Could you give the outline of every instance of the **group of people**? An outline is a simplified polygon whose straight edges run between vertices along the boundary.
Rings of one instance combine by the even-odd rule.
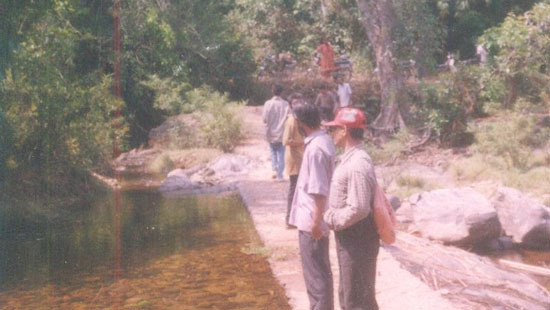
[[[273,97],[264,104],[263,119],[267,126],[266,136],[271,147],[274,177],[282,181],[285,158],[290,182],[286,219],[287,227],[297,229],[303,273],[311,310],[334,310],[333,293],[333,281],[329,257],[329,231],[334,230],[340,275],[339,298],[342,309],[378,310],[375,291],[376,261],[379,249],[379,237],[373,220],[372,209],[376,179],[373,163],[362,145],[366,118],[361,110],[352,107],[338,96],[338,106],[332,108],[333,118],[321,103],[307,104],[300,94],[291,95],[288,102],[281,97],[284,88],[276,84],[273,88]],[[343,154],[335,159],[335,146],[343,148]],[[285,157],[285,145],[289,150]]]

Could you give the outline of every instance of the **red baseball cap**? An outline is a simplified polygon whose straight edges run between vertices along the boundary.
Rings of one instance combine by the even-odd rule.
[[[325,123],[324,125],[329,127],[334,126],[340,126],[350,128],[356,128],[365,129],[366,118],[363,112],[356,108],[344,107],[338,111],[336,116],[333,121]]]

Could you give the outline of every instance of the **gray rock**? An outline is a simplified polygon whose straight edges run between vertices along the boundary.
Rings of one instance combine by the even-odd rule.
[[[477,192],[470,188],[456,188],[452,189],[443,189],[422,193],[419,200],[412,204],[412,211],[414,224],[423,237],[442,241],[449,244],[464,246],[471,246],[482,243],[500,236],[501,228],[496,211],[492,206],[489,200]]]
[[[482,246],[482,248],[483,248],[490,251],[507,251],[513,249],[514,245],[513,240],[508,236],[501,236],[501,237],[491,240]]]
[[[163,181],[158,190],[161,192],[168,192],[182,190],[192,190],[200,187],[199,185],[191,181],[188,176],[185,170],[181,169],[175,169],[168,174],[167,178]]]
[[[246,168],[249,163],[249,159],[243,156],[231,154],[225,154],[218,157],[210,163],[208,164],[207,169],[213,171],[216,175],[220,177],[238,174],[246,172]]]
[[[542,204],[523,193],[515,189],[506,187],[500,187],[492,197],[492,203],[497,212],[499,219],[504,230],[507,235],[511,236],[514,242],[531,248],[546,249],[550,249],[550,210]]]
[[[401,206],[401,201],[398,196],[390,195],[386,194],[387,198],[391,205],[394,211],[399,209]]]

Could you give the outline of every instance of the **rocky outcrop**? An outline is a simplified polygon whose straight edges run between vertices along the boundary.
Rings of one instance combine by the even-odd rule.
[[[417,201],[411,204],[413,221],[415,226],[423,237],[442,241],[449,244],[464,246],[468,246],[486,242],[499,237],[501,229],[497,214],[495,210],[488,199],[470,188],[456,188],[452,189],[444,189],[425,192],[418,196]]]
[[[550,249],[550,209],[539,203],[525,194],[515,189],[501,186],[493,196],[491,201],[498,214],[498,217],[506,235],[510,235],[515,243],[520,243],[527,247],[539,249]]]
[[[240,155],[229,154],[225,154],[220,156],[210,163],[206,168],[212,170],[216,174],[220,176],[229,176],[237,174],[241,174],[247,172],[247,167],[250,161],[249,159],[245,157]]]
[[[177,169],[170,172],[167,177],[160,186],[158,190],[163,193],[177,191],[189,191],[200,188],[200,185],[190,180],[185,170],[181,169]]]
[[[218,157],[214,160],[206,165],[202,165],[187,170],[177,169],[170,172],[158,190],[166,194],[166,193],[178,191],[178,192],[201,193],[212,193],[230,190],[234,190],[233,182],[240,176],[247,172],[250,165],[250,160],[244,156],[231,154],[225,154]]]
[[[478,310],[510,310],[515,309],[546,310],[550,309],[550,293],[544,288],[527,275],[514,269],[510,269],[506,266],[496,264],[489,258],[480,256],[456,247],[450,247],[439,244],[404,233],[398,233],[398,241],[395,246],[385,247],[408,271],[422,279],[435,290],[445,294],[446,299],[459,303],[467,301],[467,306],[459,309]]]

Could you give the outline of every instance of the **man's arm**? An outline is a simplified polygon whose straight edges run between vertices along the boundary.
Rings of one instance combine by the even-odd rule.
[[[325,212],[324,219],[328,226],[332,229],[337,231],[342,230],[351,226],[369,215],[372,209],[371,203],[374,193],[374,186],[376,183],[374,176],[369,173],[366,175],[357,171],[351,173],[350,179],[348,183],[348,193],[345,207],[339,208],[333,208],[332,206]]]
[[[311,157],[312,162],[309,166],[313,167],[308,176],[308,193],[314,197],[314,208],[312,232],[313,237],[317,239],[321,238],[323,233],[321,228],[322,228],[323,215],[325,209],[327,197],[329,193],[330,178],[332,171],[332,157],[319,150]]]
[[[267,118],[269,106],[270,106],[269,101],[264,104],[262,114],[262,118],[263,122],[267,124]]]
[[[321,224],[323,220],[323,213],[324,207],[326,203],[326,196],[318,194],[311,194],[314,198],[313,219],[312,231],[311,232],[313,237],[318,240],[322,238],[323,234],[321,227]]]

